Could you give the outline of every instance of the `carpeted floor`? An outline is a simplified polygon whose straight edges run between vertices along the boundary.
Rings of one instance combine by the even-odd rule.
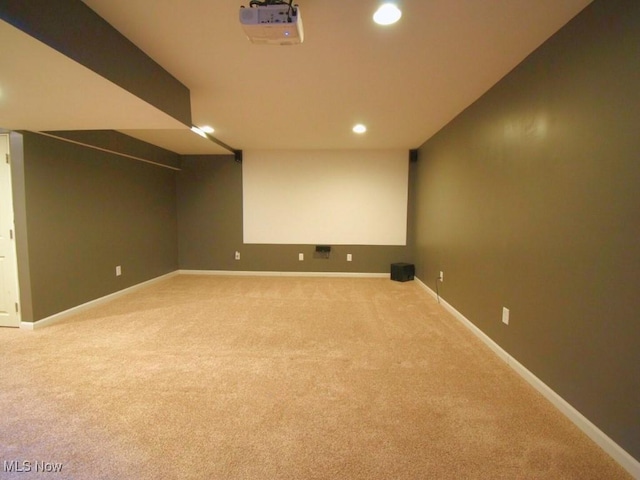
[[[178,275],[36,332],[0,328],[0,478],[139,479],[614,479],[630,478],[619,466],[453,318],[414,282],[400,283],[380,278],[229,277]]]

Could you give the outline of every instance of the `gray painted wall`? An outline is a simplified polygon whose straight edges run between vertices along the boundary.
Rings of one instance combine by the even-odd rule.
[[[206,270],[310,272],[346,272],[389,273],[391,263],[409,261],[411,257],[411,246],[333,246],[329,260],[314,258],[315,245],[243,245],[242,240],[242,165],[234,161],[233,156],[184,156],[181,170],[178,176],[178,210],[179,264],[181,269]],[[239,251],[242,257],[238,262],[234,259],[234,251]],[[353,254],[353,262],[346,262],[347,253]],[[298,261],[298,253],[304,253],[304,261]]]
[[[596,1],[500,82],[493,89],[421,147],[416,178],[416,274],[433,288],[439,270],[445,273],[439,292],[446,300],[625,449],[640,460],[640,323],[637,316],[640,309],[640,134],[640,1]],[[510,326],[501,323],[501,307],[511,308]]]
[[[18,244],[20,277],[28,269],[29,291],[21,291],[21,302],[31,303],[30,308],[23,310],[23,321],[35,321],[117,291],[173,271],[177,270],[176,197],[175,171],[31,133],[23,133],[23,164],[15,171],[24,177],[18,179],[16,196],[18,213],[24,211],[25,224],[17,224],[17,237],[22,243]],[[122,276],[115,277],[115,265],[122,265]]]

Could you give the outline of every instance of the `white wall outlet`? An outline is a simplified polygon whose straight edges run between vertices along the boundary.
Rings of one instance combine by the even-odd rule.
[[[116,276],[121,276],[122,272],[121,266],[119,265],[117,266],[116,267],[115,272]]]
[[[352,254],[348,253],[346,257],[346,260],[349,262],[353,261],[352,260]]]
[[[240,260],[241,256],[239,251],[235,251],[235,260]]]
[[[507,325],[509,325],[509,309],[505,307],[503,307],[502,314],[502,322]]]
[[[444,277],[444,273],[445,272],[441,271],[440,270],[438,280],[441,282],[443,282]]]
[[[303,253],[299,253],[298,257],[299,259],[299,261],[303,261],[304,259],[304,255]]]

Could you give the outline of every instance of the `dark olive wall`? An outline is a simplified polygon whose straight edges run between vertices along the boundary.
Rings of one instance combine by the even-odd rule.
[[[595,1],[472,106],[421,147],[416,177],[416,275],[432,288],[439,271],[444,271],[444,281],[440,286],[441,296],[632,455],[640,460],[640,293],[640,72],[640,1]],[[502,306],[510,308],[510,325],[501,323]]]
[[[24,267],[28,268],[30,284],[30,295],[32,318],[23,317],[22,321],[35,321],[173,271],[177,269],[176,200],[175,171],[31,133],[23,133],[23,186],[18,194],[26,212],[26,232],[28,256],[28,265],[19,265],[22,278]],[[116,278],[115,269],[118,264],[122,267],[122,276]]]
[[[234,161],[233,156],[185,156],[178,177],[178,210],[179,264],[181,269],[198,270],[263,271],[292,272],[332,272],[389,273],[391,263],[409,261],[411,257],[410,247],[352,246],[333,246],[329,259],[314,258],[315,245],[243,245],[242,188],[242,165]],[[235,251],[240,251],[241,259],[237,261],[233,258]],[[353,262],[346,262],[347,253],[353,254]],[[304,253],[304,261],[298,261],[298,253]]]

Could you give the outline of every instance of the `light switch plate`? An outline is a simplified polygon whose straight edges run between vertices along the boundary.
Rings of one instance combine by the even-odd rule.
[[[502,316],[502,322],[507,325],[509,325],[509,309],[505,307],[503,307]]]

